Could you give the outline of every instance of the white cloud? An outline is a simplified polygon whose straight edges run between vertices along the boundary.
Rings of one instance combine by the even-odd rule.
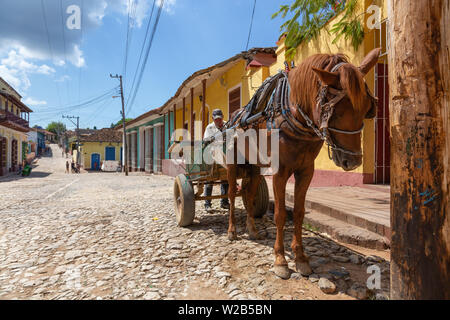
[[[174,8],[176,4],[176,0],[165,0],[164,2],[164,6],[163,10],[170,14],[173,14],[174,12]],[[161,6],[161,4],[162,0],[157,0],[157,5],[160,6]]]
[[[106,10],[108,6],[108,3],[104,0],[100,1],[92,1],[91,4],[93,5],[89,10],[88,14],[87,14],[89,19],[99,25],[101,24],[103,19],[105,15]]]
[[[67,80],[70,80],[71,78],[71,77],[67,75],[64,75],[58,79],[55,80],[55,82],[63,82]]]
[[[32,106],[36,106],[47,105],[47,102],[42,100],[35,100],[35,99],[31,97],[28,97],[23,100],[23,102],[27,105]]]
[[[55,73],[55,69],[45,64],[41,65],[38,65],[32,62],[31,59],[28,59],[15,50],[11,50],[6,58],[0,59],[0,75],[7,81],[16,88],[24,90],[28,89],[31,84],[29,77],[30,74],[36,74],[49,75]]]
[[[83,56],[83,52],[76,43],[72,51],[72,55],[68,57],[68,60],[75,66],[79,68],[85,66],[85,60]]]

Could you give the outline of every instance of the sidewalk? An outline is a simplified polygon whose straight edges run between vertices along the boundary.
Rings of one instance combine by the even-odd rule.
[[[390,187],[377,185],[362,185],[358,187],[314,187],[308,189],[306,200],[306,208],[305,223],[309,224],[323,232],[327,233],[341,241],[371,248],[383,249],[389,247],[391,234],[390,225]],[[292,211],[294,204],[294,183],[288,183],[286,190],[286,206]],[[273,201],[273,195],[272,182],[271,178],[266,177],[268,184],[271,201]]]

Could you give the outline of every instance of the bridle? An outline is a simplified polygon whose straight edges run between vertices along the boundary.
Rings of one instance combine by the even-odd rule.
[[[328,154],[330,159],[332,158],[330,150],[337,151],[354,156],[361,156],[363,152],[357,152],[345,149],[337,145],[330,134],[330,131],[342,134],[351,135],[358,134],[362,132],[364,128],[364,122],[360,129],[353,131],[338,129],[329,127],[329,122],[335,110],[335,106],[347,95],[346,91],[342,89],[341,90],[333,88],[320,82],[320,87],[317,98],[316,108],[320,110],[320,114],[319,118],[320,128],[315,124],[302,109],[298,103],[297,106],[297,110],[305,121],[307,126],[314,131],[315,134],[328,145]],[[343,65],[347,62],[343,62],[336,65],[330,72],[335,72]],[[333,95],[334,97],[327,101],[329,95]],[[296,121],[297,125],[300,122]]]
[[[265,80],[262,86],[257,90],[263,90],[262,97],[267,90],[272,90],[269,101],[265,106],[264,111],[254,116],[258,118],[254,124],[262,121],[266,121],[268,130],[279,128],[281,129],[284,122],[286,122],[291,130],[286,132],[293,138],[303,140],[323,140],[328,146],[328,154],[330,159],[332,159],[330,150],[337,151],[354,156],[361,156],[362,152],[357,152],[343,148],[334,142],[330,132],[348,135],[360,134],[364,128],[364,123],[359,130],[352,131],[329,127],[329,122],[335,111],[335,107],[348,93],[343,89],[336,89],[324,84],[319,81],[320,88],[317,95],[316,101],[316,108],[320,110],[319,122],[321,126],[317,126],[302,109],[301,105],[297,104],[296,109],[303,118],[307,125],[298,120],[292,113],[290,107],[290,86],[287,72],[281,70],[279,73]],[[237,113],[227,124],[227,129],[231,129],[239,127],[247,127],[248,123],[242,124],[242,120],[239,120],[248,106]],[[376,104],[377,98],[373,97],[366,83],[365,85],[367,94],[370,96],[372,103],[372,110]],[[331,72],[336,72],[343,65],[348,62],[341,62],[332,68]],[[275,120],[280,113],[282,117],[281,123],[275,124]],[[273,91],[268,84],[277,82]]]

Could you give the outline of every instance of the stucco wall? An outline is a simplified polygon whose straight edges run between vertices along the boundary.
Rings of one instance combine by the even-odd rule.
[[[362,60],[375,46],[374,38],[375,34],[374,30],[365,29],[366,35],[363,43],[356,52],[352,46],[350,40],[345,40],[344,36],[334,44],[332,43],[335,37],[329,31],[340,18],[339,16],[329,22],[320,33],[317,38],[306,44],[301,44],[297,49],[297,53],[294,61],[296,66],[309,56],[320,53],[333,54],[338,53],[342,53],[348,56],[350,62],[358,67]],[[374,120],[365,120],[365,128],[362,135],[363,165],[351,172],[357,173],[374,174],[375,145],[375,135]],[[326,145],[325,144],[315,162],[315,166],[316,170],[320,170],[343,171],[338,167],[329,159]],[[277,55],[277,61],[270,68],[270,74],[273,75],[284,68],[285,52],[284,40],[282,39],[278,42]],[[380,5],[382,20],[387,17],[386,1],[382,0],[371,1],[365,0],[358,3],[357,14],[362,13],[370,4]],[[365,78],[369,87],[373,92],[374,86],[374,70],[372,69]],[[369,17],[366,14],[364,21]]]
[[[122,143],[96,142],[82,142],[83,146],[81,146],[81,151],[83,156],[82,163],[85,169],[91,169],[91,155],[95,153],[100,154],[100,161],[105,161],[105,147],[115,147],[115,157],[116,161],[120,161],[120,148],[122,147]]]
[[[7,141],[7,159],[6,163],[7,165],[7,169],[11,168],[11,159],[12,145],[12,141],[13,139],[17,140],[18,144],[17,165],[21,165],[22,153],[22,142],[27,142],[28,138],[26,133],[22,133],[2,126],[0,126],[0,137],[6,137]]]

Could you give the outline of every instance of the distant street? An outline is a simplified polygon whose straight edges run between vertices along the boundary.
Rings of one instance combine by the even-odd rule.
[[[165,176],[132,174],[128,177],[118,173],[65,174],[65,159],[56,145],[52,145],[53,156],[41,158],[29,177],[10,176],[0,180],[0,299],[243,299],[349,299],[365,293],[366,267],[376,262],[376,257],[365,257],[309,231],[305,231],[306,252],[310,255],[315,274],[308,279],[295,274],[287,281],[276,278],[271,271],[275,230],[270,214],[256,223],[266,240],[251,241],[245,232],[245,214],[238,210],[238,241],[228,242],[227,237],[228,215],[223,209],[207,215],[201,203],[197,203],[195,224],[189,228],[177,228],[175,221],[173,203],[173,178]],[[334,277],[327,271],[342,267],[351,275],[338,276],[336,294],[326,295],[318,286],[319,277]],[[389,280],[387,262],[382,262],[383,279],[382,290],[386,291]],[[288,227],[286,241],[291,241],[291,227]],[[244,207],[239,200],[238,208]],[[292,259],[288,259],[293,270]]]

